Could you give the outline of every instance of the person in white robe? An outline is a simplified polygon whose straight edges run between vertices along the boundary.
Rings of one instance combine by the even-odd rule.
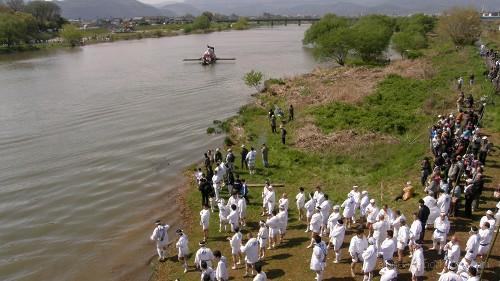
[[[320,206],[323,201],[325,200],[323,191],[322,190],[320,186],[317,186],[313,196],[314,200],[315,198],[316,206],[314,207]]]
[[[422,232],[422,224],[418,218],[418,213],[416,212],[414,213],[413,214],[413,221],[410,228],[410,240],[409,244],[410,248],[410,256],[411,258],[414,249],[413,247],[418,240],[419,240],[421,232]]]
[[[233,236],[227,238],[230,244],[233,263],[232,270],[233,268],[233,270],[237,268],[237,264],[241,264],[242,257],[242,253],[241,249],[242,241],[243,236],[239,228],[235,228],[235,232]]]
[[[195,259],[194,263],[196,268],[200,269],[202,268],[201,266],[202,262],[206,262],[209,267],[212,267],[212,262],[214,258],[213,253],[211,249],[207,247],[206,243],[207,242],[202,240],[199,243],[200,248],[197,251],[195,255]]]
[[[245,159],[248,165],[249,173],[250,175],[255,174],[256,168],[255,170],[256,164],[255,166],[257,154],[255,148],[251,147],[250,151],[247,154]]]
[[[443,193],[442,192],[438,198],[437,203],[437,204],[440,210],[440,212],[444,212],[444,213],[448,214],[451,202],[451,197],[448,193],[444,192]]]
[[[312,193],[310,193],[309,196],[310,199],[305,203],[304,207],[306,211],[306,229],[305,231],[306,233],[310,231],[309,225],[312,217],[313,216],[316,205],[316,202],[312,195]]]
[[[259,251],[259,255],[260,259],[261,259],[265,258],[266,252],[266,248],[268,243],[269,237],[269,230],[265,222],[264,221],[260,221],[259,225],[260,225],[259,231],[257,237],[259,244],[260,249]]]
[[[445,261],[442,273],[444,273],[447,271],[448,267],[449,264],[454,263],[458,264],[460,260],[460,255],[461,251],[460,246],[458,242],[458,238],[456,236],[452,236],[450,240],[444,247],[445,254],[444,259]]]
[[[353,235],[350,241],[349,248],[349,253],[351,256],[351,276],[355,278],[355,267],[356,263],[360,263],[364,261],[363,260],[362,253],[366,250],[368,246],[368,242],[365,236],[364,237],[364,232],[361,228],[356,230],[356,235]]]
[[[219,168],[217,166],[214,171],[214,175],[212,177],[212,184],[214,189],[215,195],[215,200],[218,201],[220,200],[220,192],[222,184],[222,177],[219,176],[218,171]]]
[[[410,265],[410,271],[412,275],[412,280],[414,281],[418,281],[423,280],[425,269],[425,262],[424,257],[423,250],[420,243],[419,244],[418,242],[414,244],[414,248]]]
[[[363,265],[362,269],[364,274],[364,278],[363,281],[371,281],[373,276],[373,272],[376,266],[377,256],[377,252],[375,243],[376,243],[375,239],[371,236],[368,240],[368,244],[369,244],[368,248],[364,251],[362,255],[363,261]]]
[[[281,198],[279,199],[278,204],[278,209],[284,208],[283,209],[288,212],[289,206],[289,202],[288,198],[287,193],[283,193]]]
[[[278,240],[279,233],[279,229],[281,225],[281,223],[280,219],[277,215],[276,209],[272,211],[274,212],[270,215],[268,217],[266,224],[269,228],[269,242],[268,249],[270,249],[275,248]]]
[[[478,256],[480,256],[482,261],[484,257],[486,255],[487,255],[491,245],[493,232],[491,231],[489,222],[484,222],[481,228],[478,232],[479,239]]]
[[[447,240],[447,236],[450,230],[450,224],[448,220],[448,218],[445,212],[441,212],[440,217],[437,218],[434,223],[434,227],[435,229],[433,233],[433,247],[429,249],[431,250],[435,250],[438,246],[438,255],[441,255],[441,253]]]
[[[181,229],[177,229],[176,232],[177,233],[179,237],[175,245],[178,250],[178,261],[182,263],[183,264],[184,272],[185,274],[188,270],[188,265],[187,261],[189,253],[189,243],[187,235]]]
[[[349,191],[348,197],[352,197],[354,199],[355,203],[354,211],[356,211],[358,209],[360,209],[361,199],[361,192],[359,191],[359,187],[355,185],[350,192]],[[352,223],[356,223],[356,217],[355,212],[352,218]]]
[[[390,222],[390,226],[391,226],[396,237],[396,239],[401,225],[401,220],[405,220],[406,222],[406,218],[403,213],[402,215],[399,209],[394,212],[394,215],[392,221]]]
[[[377,207],[374,199],[371,199],[369,204],[366,208],[366,212],[367,228],[369,229],[369,233],[368,236],[371,236],[372,229],[372,225],[376,222],[378,217],[377,216],[379,211],[378,207]]]
[[[428,207],[430,211],[426,224],[426,226],[431,226],[433,225],[436,218],[439,217],[440,211],[439,207],[437,205],[437,201],[434,197],[434,192],[430,191],[427,196],[423,198],[424,204]]]
[[[231,209],[229,214],[227,217],[229,223],[231,227],[231,232],[235,232],[235,229],[239,228],[239,214],[237,209],[237,205],[233,205],[235,204],[231,205]]]
[[[344,225],[343,220],[339,219],[330,232],[330,242],[329,240],[330,247],[332,247],[335,253],[335,258],[334,263],[339,263],[339,262],[341,258],[341,249],[343,242],[345,234],[346,229]]]
[[[202,227],[203,234],[205,242],[208,238],[209,227],[210,217],[210,208],[208,205],[204,205],[202,210],[200,212],[200,224]]]
[[[398,230],[397,237],[397,241],[396,245],[398,253],[398,263],[402,263],[404,255],[405,250],[408,246],[410,238],[410,230],[408,226],[406,224],[406,219],[400,219],[399,222],[400,222],[400,226]]]
[[[253,275],[254,273],[254,267],[255,263],[257,263],[259,259],[259,244],[257,239],[253,237],[253,235],[250,231],[247,235],[248,240],[245,245],[241,247],[241,251],[246,254],[245,255],[245,273],[244,277],[249,276],[249,274]]]
[[[228,217],[230,213],[230,208],[227,207],[223,198],[220,198],[218,202],[219,216],[219,232],[223,232],[222,231],[223,226],[224,228],[225,233],[227,230],[227,225],[229,225]]]
[[[317,234],[314,238],[314,245],[311,258],[310,265],[310,269],[316,273],[316,281],[322,281],[323,272],[324,272],[326,264],[327,251],[327,247],[325,243],[321,241],[321,237]]]
[[[462,259],[458,266],[457,274],[459,274],[462,278],[462,280],[467,280],[468,276],[468,271],[469,273],[470,268],[476,268],[476,270],[478,265],[477,262],[475,260],[471,260],[467,258],[467,256],[463,258]]]
[[[298,211],[299,221],[302,221],[305,214],[305,195],[304,188],[302,187],[299,188],[299,193],[297,194],[295,198],[296,200],[296,206]]]
[[[438,281],[460,281],[463,279],[457,273],[458,267],[457,263],[453,262],[448,265],[448,271],[442,274],[441,275]]]
[[[387,204],[384,204],[382,208],[380,210],[378,214],[380,217],[380,215],[384,215],[384,220],[390,224],[394,219],[394,213],[391,208],[389,208]]]
[[[385,263],[386,266],[379,271],[380,276],[381,274],[380,281],[393,281],[397,280],[397,275],[398,275],[397,271],[396,266],[392,260],[387,260]]]
[[[268,214],[271,214],[274,209],[275,204],[276,200],[276,196],[274,188],[272,186],[268,186],[268,191],[264,200],[267,204],[267,207],[266,207]]]
[[[279,237],[277,243],[279,246],[283,241],[286,233],[288,222],[288,213],[285,208],[285,206],[281,206],[278,214],[277,215],[279,222]]]
[[[158,260],[161,262],[165,261],[166,257],[166,249],[169,244],[168,230],[170,226],[166,224],[162,224],[160,220],[155,221],[156,226],[153,232],[151,236],[150,235],[150,240],[156,242],[156,248],[158,255]]]
[[[478,253],[479,247],[479,238],[478,231],[477,227],[473,226],[472,226],[470,231],[469,232],[470,236],[466,244],[466,248],[465,250],[466,252],[465,257],[471,260],[475,261],[476,258]]]
[[[370,199],[367,191],[363,191],[361,192],[360,205],[360,221],[363,222],[366,220],[366,214],[367,216],[366,209],[370,203]]]
[[[340,207],[339,205],[335,205],[332,209],[332,213],[330,215],[328,219],[327,226],[327,230],[330,232],[337,223],[338,220],[342,219],[342,216],[340,212]]]
[[[384,241],[387,235],[387,230],[389,230],[389,223],[385,220],[385,216],[383,215],[379,215],[378,220],[377,222],[372,225],[373,231],[373,237],[375,240],[377,249],[380,248],[382,241]]]
[[[246,211],[247,207],[246,200],[243,198],[242,197],[239,201],[238,199],[237,208],[239,219],[239,224],[242,226],[246,226]]]
[[[213,252],[214,256],[217,261],[217,266],[215,272],[215,277],[217,281],[227,281],[230,279],[229,278],[227,270],[227,264],[226,257],[222,256],[221,252],[217,250]]]
[[[253,281],[267,281],[267,276],[265,272],[263,271],[262,270],[262,265],[259,263],[258,262],[255,266],[255,269],[257,273],[253,279]]]
[[[273,189],[272,185],[271,185],[269,180],[266,180],[263,190],[261,194],[262,200],[262,212],[261,216],[265,216],[269,214],[269,213],[267,209],[268,205],[267,198],[270,189]]]
[[[201,275],[200,280],[203,281],[215,281],[215,272],[212,267],[208,266],[206,262],[202,262],[201,269]]]
[[[353,194],[349,193],[348,198],[343,202],[341,206],[343,209],[343,216],[345,219],[345,225],[347,228],[351,228],[353,222],[357,203],[356,202]]]
[[[321,208],[317,206],[314,214],[311,218],[309,226],[309,228],[311,231],[311,241],[308,247],[306,248],[311,248],[313,245],[315,236],[320,234],[322,222]]]
[[[393,258],[394,253],[396,250],[396,244],[393,238],[394,232],[393,234],[393,230],[387,230],[387,235],[385,240],[381,243],[380,248],[378,248],[379,253],[379,257],[380,255],[384,261],[392,260]]]
[[[328,220],[332,206],[331,202],[329,201],[328,196],[327,194],[324,194],[323,199],[324,197],[324,201],[320,204],[320,211],[322,220],[321,225],[321,232],[320,230],[321,235],[325,236],[326,235],[327,227]]]
[[[489,222],[490,227],[490,231],[492,231],[492,233],[495,229],[496,221],[493,213],[491,210],[487,210],[486,214],[480,220],[480,227],[482,227],[483,226],[485,222]]]
[[[238,192],[234,192],[228,199],[227,206],[228,208],[229,206],[230,210],[232,205],[236,205],[238,208],[238,204],[240,200],[239,194]],[[239,213],[239,210],[238,211]]]

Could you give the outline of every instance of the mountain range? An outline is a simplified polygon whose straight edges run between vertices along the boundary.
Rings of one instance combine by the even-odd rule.
[[[72,19],[80,18],[87,19],[121,17],[150,16],[179,16],[187,14],[198,15],[205,11],[209,11],[224,14],[236,14],[246,16],[257,16],[265,12],[275,14],[295,16],[300,15],[315,15],[320,16],[326,13],[333,13],[352,16],[373,13],[380,13],[392,15],[405,15],[418,12],[429,13],[437,13],[454,6],[472,6],[480,10],[494,11],[500,9],[499,0],[187,0],[178,3],[168,2],[153,6],[134,0],[65,0],[56,2],[61,6],[64,17]]]

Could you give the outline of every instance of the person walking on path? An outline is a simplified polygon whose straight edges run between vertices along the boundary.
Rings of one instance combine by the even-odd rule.
[[[263,144],[261,148],[262,158],[263,164],[265,168],[268,168],[269,166],[268,156],[269,150],[265,143]]]
[[[283,125],[280,125],[281,135],[281,141],[284,146],[286,143],[286,138],[287,132]]]
[[[175,230],[177,231],[175,232],[179,235],[179,239],[176,243],[176,247],[178,250],[178,258],[179,262],[183,263],[184,272],[185,274],[188,270],[188,266],[187,261],[189,253],[189,245],[188,247],[189,242],[186,233],[185,235],[182,229]]]
[[[272,115],[271,115],[270,119],[271,129],[273,134],[276,133],[277,133],[276,124],[276,118],[274,114]]]
[[[314,238],[314,246],[311,258],[310,267],[310,269],[314,271],[316,273],[316,277],[315,280],[317,281],[321,281],[324,270],[325,270],[327,253],[327,248],[326,244],[322,241],[321,240],[321,236],[317,235]]]
[[[424,200],[422,199],[419,200],[419,205],[418,218],[421,223],[422,227],[420,234],[420,236],[418,240],[423,241],[425,232],[425,228],[428,218],[430,214],[430,210],[425,204]]]
[[[217,266],[215,272],[215,277],[217,281],[228,281],[229,279],[227,271],[226,257],[222,256],[221,251],[217,250],[213,252],[215,259],[218,261]]]

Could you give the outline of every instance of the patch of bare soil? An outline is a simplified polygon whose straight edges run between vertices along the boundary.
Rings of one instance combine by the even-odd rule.
[[[286,82],[286,85],[272,85],[268,91],[269,94],[285,97],[289,103],[293,104],[297,107],[326,104],[335,101],[340,101],[350,103],[357,103],[361,102],[363,98],[371,94],[374,90],[377,84],[390,74],[395,74],[410,78],[421,79],[426,79],[433,76],[434,72],[430,63],[422,59],[420,60],[407,60],[397,61],[385,67],[377,67],[373,68],[363,67],[346,67],[330,69],[316,69],[312,73],[297,77]]]
[[[347,152],[352,151],[363,146],[378,144],[395,144],[400,143],[398,139],[391,136],[378,133],[366,132],[368,133],[360,133],[354,130],[348,130],[336,131],[329,134],[324,134],[318,127],[311,123],[307,123],[306,125],[298,129],[296,133],[296,139],[295,144],[298,148],[311,151],[337,150]]]

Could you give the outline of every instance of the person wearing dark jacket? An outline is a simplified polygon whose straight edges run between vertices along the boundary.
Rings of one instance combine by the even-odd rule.
[[[420,234],[420,241],[423,241],[425,232],[425,227],[430,213],[430,209],[424,204],[424,200],[420,198],[419,203],[419,207],[418,216],[417,216],[422,225],[422,230]]]
[[[222,162],[223,158],[222,153],[221,153],[219,148],[216,148],[216,151],[214,156],[214,160],[217,165],[219,163]]]
[[[204,175],[203,175],[200,181],[199,188],[202,198],[202,206],[210,204],[209,203],[209,198],[211,190],[211,187]]]
[[[286,145],[286,136],[287,132],[283,125],[280,125],[281,133],[281,138],[283,146],[285,143]]]
[[[240,147],[242,147],[241,154],[241,169],[243,170],[244,168],[248,170],[248,164],[246,160],[246,157],[248,153],[248,151],[244,144]]]
[[[294,109],[293,105],[290,105],[289,108],[289,116],[288,120],[290,121],[294,120]]]

